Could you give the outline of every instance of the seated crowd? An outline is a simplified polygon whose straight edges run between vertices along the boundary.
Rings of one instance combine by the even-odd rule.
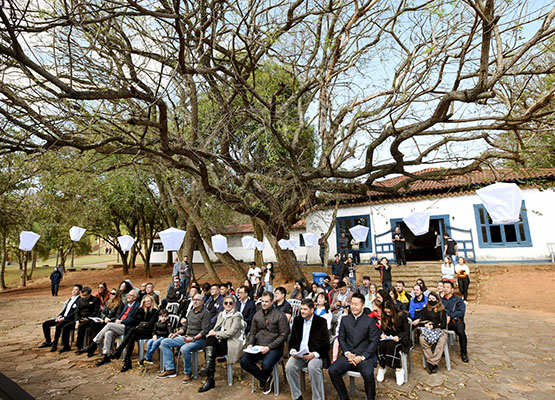
[[[342,376],[349,371],[357,371],[362,376],[367,399],[375,399],[374,369],[377,368],[376,381],[384,382],[387,366],[394,371],[397,384],[402,385],[405,381],[402,358],[412,347],[411,338],[418,337],[428,373],[436,373],[447,339],[446,329],[453,331],[459,338],[462,362],[468,362],[467,343],[465,331],[465,302],[454,294],[453,280],[441,280],[436,291],[429,290],[420,278],[408,293],[402,280],[380,289],[365,275],[359,288],[348,276],[326,276],[321,286],[315,282],[307,286],[299,279],[287,301],[287,291],[282,285],[268,292],[259,271],[249,271],[248,280],[235,291],[231,283],[199,285],[175,274],[161,303],[152,283],[145,283],[137,290],[127,279],[116,289],[108,290],[105,283],[100,283],[95,294],[89,286],[74,285],[71,297],[64,302],[62,310],[56,317],[43,322],[44,342],[39,347],[62,353],[70,350],[72,330],[76,332],[75,353],[94,357],[100,347],[102,356],[95,364],[99,366],[123,357],[122,373],[131,369],[134,344],[146,339],[146,355],[137,362],[144,367],[152,363],[155,352],[159,349],[160,367],[158,378],[176,377],[178,368],[174,359],[174,349],[179,352],[184,364],[184,383],[193,382],[193,354],[204,348],[205,365],[198,374],[207,378],[198,391],[203,393],[215,387],[216,360],[224,360],[232,364],[237,362],[258,381],[264,394],[271,393],[274,382],[273,368],[281,360],[287,358],[285,371],[293,399],[303,399],[298,374],[306,367],[311,382],[313,399],[324,399],[324,369],[328,369],[331,381],[341,400],[349,398]],[[51,327],[55,327],[54,339],[51,336]]]

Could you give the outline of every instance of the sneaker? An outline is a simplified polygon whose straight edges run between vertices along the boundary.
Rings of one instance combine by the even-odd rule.
[[[271,393],[273,385],[273,376],[266,381],[266,382],[264,386],[263,393],[263,394],[267,395],[267,394]]]
[[[377,380],[379,382],[383,382],[385,377],[386,369],[384,368],[379,367],[377,373],[376,381]]]
[[[193,380],[191,375],[190,374],[186,374],[185,373],[184,378],[182,383],[187,384],[191,382],[193,381],[191,380]]]
[[[468,303],[468,301],[466,300],[464,300],[464,304],[467,305]]]
[[[145,358],[144,362],[151,365],[155,363],[151,360],[147,359],[146,359]]]
[[[404,370],[402,369],[398,370],[397,369],[395,373],[396,377],[396,382],[398,386],[402,386],[404,383]]]
[[[167,378],[172,378],[177,376],[177,374],[175,370],[167,370],[157,375],[157,378],[162,378],[160,379]]]

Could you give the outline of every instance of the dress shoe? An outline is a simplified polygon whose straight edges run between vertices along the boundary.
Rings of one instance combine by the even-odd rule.
[[[203,386],[198,389],[199,394],[200,393],[208,391],[215,387],[215,381],[213,377],[208,377],[206,381]]]
[[[429,374],[432,374],[433,372],[432,364],[428,363],[426,363],[426,369]]]
[[[469,361],[468,355],[466,353],[462,353],[461,356],[461,358],[464,363],[468,363]]]
[[[432,365],[431,370],[432,370],[432,374],[434,374],[438,372],[438,366],[436,365]]]
[[[71,350],[72,349],[68,346],[61,346],[63,347],[59,349],[58,352],[61,353],[67,352]]]
[[[131,369],[132,369],[131,362],[130,360],[126,360],[124,363],[123,367],[121,368],[120,372],[125,372]]]
[[[95,363],[96,366],[100,366],[111,362],[111,357],[110,359],[109,355],[104,355],[104,357],[100,360]]]
[[[190,374],[185,374],[184,377],[183,382],[184,384],[188,384],[188,383],[192,382],[192,378]]]
[[[44,348],[51,347],[52,345],[52,343],[48,342],[43,342],[42,344],[37,347],[40,348]]]
[[[73,352],[78,355],[85,353],[87,351],[83,348],[79,349],[78,349]]]
[[[87,356],[90,357],[94,356],[98,346],[96,342],[93,341],[87,346],[83,349],[86,353],[87,351]]]
[[[51,352],[56,352],[57,350],[57,344],[56,346],[55,344],[51,346],[50,351]]]

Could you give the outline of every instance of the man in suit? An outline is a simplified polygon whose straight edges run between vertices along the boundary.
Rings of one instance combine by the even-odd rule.
[[[236,305],[236,309],[241,312],[244,321],[246,324],[245,336],[249,333],[254,315],[256,311],[256,306],[254,301],[248,297],[248,288],[245,286],[241,286],[237,291],[238,300]]]
[[[136,321],[133,317],[133,315],[139,306],[139,301],[137,301],[138,293],[136,289],[132,289],[127,295],[127,305],[118,317],[115,322],[111,322],[105,325],[103,329],[97,334],[89,346],[84,349],[90,354],[93,354],[100,342],[104,341],[103,351],[104,357],[95,363],[98,366],[105,364],[112,360],[109,356],[114,338],[126,334],[129,329],[137,325]]]
[[[42,348],[51,347],[51,351],[53,352],[57,350],[57,344],[62,333],[64,327],[69,324],[74,324],[74,318],[77,306],[77,302],[80,296],[79,295],[82,289],[82,285],[78,284],[73,286],[72,291],[72,296],[64,302],[63,308],[59,315],[55,318],[52,318],[42,323],[42,327],[45,340],[38,348]],[[51,341],[51,335],[50,328],[55,325],[55,334],[54,341]]]
[[[300,316],[295,317],[293,323],[289,341],[290,357],[286,366],[286,375],[291,388],[292,400],[302,399],[302,393],[299,384],[299,371],[303,368],[307,366],[312,388],[312,398],[316,400],[325,399],[322,368],[328,368],[330,364],[329,353],[330,345],[327,326],[327,321],[323,318],[314,314],[314,302],[310,299],[302,299],[300,309]],[[302,350],[308,350],[308,353],[302,356],[295,355]]]
[[[340,400],[348,399],[348,394],[342,377],[347,371],[351,370],[358,371],[362,376],[364,380],[366,397],[369,400],[375,399],[375,391],[374,368],[377,364],[377,352],[380,333],[374,320],[367,315],[363,313],[365,298],[359,293],[354,293],[351,302],[351,313],[342,318],[339,333],[339,343],[343,353],[329,368],[329,374],[332,382],[339,396]]]
[[[85,334],[85,329],[79,325],[83,324],[85,328],[90,325],[88,317],[97,317],[100,311],[100,299],[97,297],[92,295],[92,289],[87,286],[81,290],[80,297],[76,302],[77,306],[74,319],[74,323],[65,325],[62,331],[62,341],[61,339],[62,346],[59,352],[62,353],[70,350],[70,337],[71,331],[77,330],[77,336],[76,345],[78,349],[82,348]]]

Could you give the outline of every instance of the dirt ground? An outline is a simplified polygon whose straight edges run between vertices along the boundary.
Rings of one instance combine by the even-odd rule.
[[[552,293],[555,274],[550,268],[526,266],[521,268],[511,268],[506,273],[501,269],[482,275],[479,302],[468,304],[466,318],[470,363],[462,364],[457,343],[451,350],[451,371],[447,371],[442,360],[438,374],[428,375],[423,368],[420,347],[411,352],[412,366],[409,382],[400,387],[396,386],[393,373],[389,370],[383,384],[377,384],[379,399],[550,399],[555,398],[555,362],[553,351],[555,333],[555,310],[553,302],[545,300],[543,293]],[[200,395],[196,392],[202,383],[200,379],[188,385],[181,384],[182,377],[160,380],[155,378],[158,367],[157,361],[145,371],[138,367],[126,373],[120,373],[121,360],[98,368],[94,364],[95,360],[69,353],[59,354],[36,348],[43,341],[40,324],[60,311],[63,301],[69,296],[71,284],[78,282],[94,283],[105,279],[110,287],[117,286],[122,279],[120,270],[70,272],[65,279],[58,298],[50,297],[48,280],[35,281],[27,288],[8,291],[0,294],[0,371],[16,382],[38,399],[100,399],[108,396],[112,399],[160,399],[178,396],[184,399],[219,399],[244,400],[265,397],[258,391],[252,395],[250,388],[250,377],[246,372],[241,380],[239,365],[234,365],[234,386],[226,386],[225,369],[220,366],[216,376],[216,389]],[[156,267],[152,279],[163,292],[167,286],[171,270]],[[280,368],[280,399],[290,399],[291,395]],[[137,287],[144,279],[140,270],[134,270],[129,277]],[[327,398],[334,399],[336,394],[326,373],[325,385]],[[356,379],[356,399],[363,399],[362,382]],[[237,282],[227,270],[222,278]],[[310,398],[310,385],[308,381],[305,398]]]

